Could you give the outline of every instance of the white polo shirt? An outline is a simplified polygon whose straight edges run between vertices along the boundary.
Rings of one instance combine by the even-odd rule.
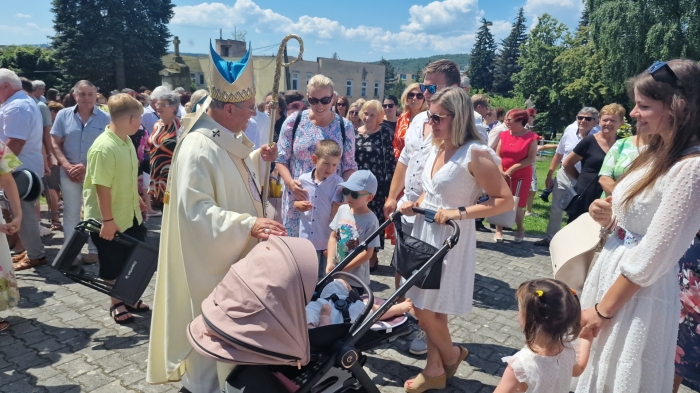
[[[574,123],[568,126],[567,127],[556,149],[556,153],[562,155],[562,163],[566,158],[573,150],[576,146],[582,139],[578,132],[578,125],[575,121]],[[588,135],[592,135],[596,133],[600,130],[600,126],[596,126],[590,131]],[[575,166],[580,173],[581,170],[581,161]]]
[[[43,128],[42,116],[38,106],[33,97],[29,97],[24,91],[20,90],[11,96],[0,108],[0,140],[6,144],[8,139],[12,138],[26,141],[21,151],[17,156],[22,164],[17,169],[27,169],[36,173],[39,177],[43,177],[44,169],[42,150]]]

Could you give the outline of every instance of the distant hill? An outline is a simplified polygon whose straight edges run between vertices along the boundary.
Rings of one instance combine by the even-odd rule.
[[[446,54],[444,55],[436,55],[428,57],[399,59],[387,59],[397,71],[414,71],[418,69],[423,69],[427,63],[441,59],[448,59],[453,61],[459,65],[461,70],[462,69],[469,64],[470,54]]]

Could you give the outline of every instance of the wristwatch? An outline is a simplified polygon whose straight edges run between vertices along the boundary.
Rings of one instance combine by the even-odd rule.
[[[465,207],[458,207],[458,209],[460,213],[460,219],[463,220],[467,218],[467,214],[466,209]]]

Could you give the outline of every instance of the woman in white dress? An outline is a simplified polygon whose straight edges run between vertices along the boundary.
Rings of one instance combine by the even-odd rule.
[[[498,165],[500,161],[495,152],[480,141],[474,120],[471,101],[467,93],[456,87],[449,87],[438,92],[432,97],[428,117],[432,127],[433,147],[428,157],[422,176],[424,192],[417,202],[406,202],[399,208],[403,215],[413,215],[412,207],[416,206],[437,211],[435,222],[431,224],[417,218],[413,232],[413,236],[440,248],[452,230],[443,224],[449,219],[457,220],[461,231],[460,242],[444,257],[440,289],[434,290],[410,289],[406,296],[413,301],[415,312],[427,337],[428,347],[426,366],[417,377],[406,382],[404,387],[407,392],[423,392],[430,389],[444,389],[448,378],[454,376],[459,365],[469,353],[465,348],[453,345],[448,328],[448,315],[466,315],[471,311],[475,272],[476,244],[474,219],[499,214],[513,208],[513,197],[500,172]],[[484,204],[473,205],[482,189],[492,198]]]
[[[591,329],[595,337],[588,366],[578,382],[576,393],[595,392],[670,392],[673,386],[675,353],[680,309],[677,262],[689,247],[700,226],[700,99],[700,66],[691,60],[675,60],[667,63],[658,62],[632,80],[636,105],[631,114],[637,121],[637,135],[650,137],[651,141],[617,184],[612,197],[597,200],[589,207],[589,213],[601,226],[615,225],[615,229],[586,280],[581,299],[583,329]]]

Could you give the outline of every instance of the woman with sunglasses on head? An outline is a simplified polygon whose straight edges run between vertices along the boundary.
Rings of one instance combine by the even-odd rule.
[[[355,159],[359,169],[365,169],[371,171],[377,179],[378,184],[377,191],[368,205],[371,211],[376,215],[380,223],[385,221],[383,209],[390,187],[396,164],[392,142],[395,133],[383,122],[384,116],[382,105],[378,100],[369,100],[361,107],[360,116],[365,124],[357,129],[355,140]],[[374,253],[370,260],[370,271],[374,271],[378,266],[378,251],[384,247],[384,233],[380,233],[380,246],[374,249]]]
[[[524,236],[524,210],[526,206],[532,180],[533,164],[536,158],[538,135],[527,128],[529,116],[525,110],[519,109],[513,109],[506,114],[506,123],[510,129],[498,135],[499,140],[496,150],[497,154],[502,160],[501,167],[502,175],[509,185],[513,194],[519,198],[516,214],[516,221],[517,231],[514,239],[514,243],[522,243]],[[493,239],[499,243],[503,243],[503,227],[496,225],[496,232]],[[519,194],[515,195],[518,188],[520,182]]]
[[[621,105],[612,103],[600,109],[600,121],[601,131],[595,134],[587,136],[580,141],[569,155],[564,160],[562,165],[569,178],[575,181],[574,189],[580,197],[571,204],[567,210],[568,216],[568,222],[571,222],[587,211],[591,203],[602,195],[603,189],[598,180],[599,173],[603,165],[606,155],[617,139],[617,132],[622,124],[624,124],[625,110]],[[580,162],[580,170],[575,166]]]
[[[347,115],[349,107],[349,100],[344,96],[339,96],[336,101],[334,108],[335,113],[336,113],[341,117],[346,119]]]
[[[314,153],[316,144],[320,141],[326,139],[332,139],[342,147],[342,157],[336,172],[346,180],[357,168],[355,160],[355,130],[350,122],[332,111],[332,105],[334,97],[333,83],[328,77],[319,74],[310,79],[307,86],[307,99],[311,109],[289,114],[283,125],[278,142],[279,155],[276,161],[276,166],[285,185],[281,203],[282,207],[281,213],[283,222],[289,236],[296,238],[299,234],[299,216],[300,212],[293,207],[294,201],[308,201],[308,192],[302,188],[298,179],[303,173],[310,172],[314,167],[311,157]]]
[[[382,124],[391,130],[393,138],[395,132],[397,124],[398,118],[397,114],[398,108],[398,98],[392,95],[387,95],[384,99],[382,104],[383,112],[384,116]]]
[[[401,213],[410,216],[414,215],[412,208],[419,207],[437,211],[434,223],[429,223],[417,216],[412,235],[436,247],[440,247],[452,232],[451,228],[443,224],[449,219],[454,220],[459,226],[461,233],[459,242],[448,252],[443,261],[440,290],[425,290],[414,287],[407,292],[406,297],[411,299],[421,327],[427,336],[428,344],[426,365],[418,376],[407,381],[404,386],[407,393],[418,393],[433,389],[445,389],[447,379],[455,375],[459,366],[468,354],[467,350],[452,343],[448,326],[448,315],[464,316],[471,312],[474,286],[476,259],[476,234],[474,218],[496,215],[513,208],[513,197],[499,170],[500,158],[482,142],[474,121],[472,104],[468,94],[458,87],[448,87],[432,96],[430,107],[427,113],[432,130],[432,145],[422,174],[423,192],[417,202],[405,201],[400,208]],[[491,197],[485,204],[474,204],[482,189]]]
[[[611,228],[612,232],[586,280],[581,296],[582,315],[581,326],[595,335],[588,366],[579,379],[576,392],[671,392],[674,382],[674,362],[681,304],[679,300],[678,263],[700,229],[700,109],[700,64],[690,60],[674,60],[667,63],[656,63],[630,81],[630,95],[634,96],[635,106],[630,115],[636,119],[637,135],[650,137],[651,141],[619,180],[611,197],[595,200],[588,210],[592,218],[602,226]]]

